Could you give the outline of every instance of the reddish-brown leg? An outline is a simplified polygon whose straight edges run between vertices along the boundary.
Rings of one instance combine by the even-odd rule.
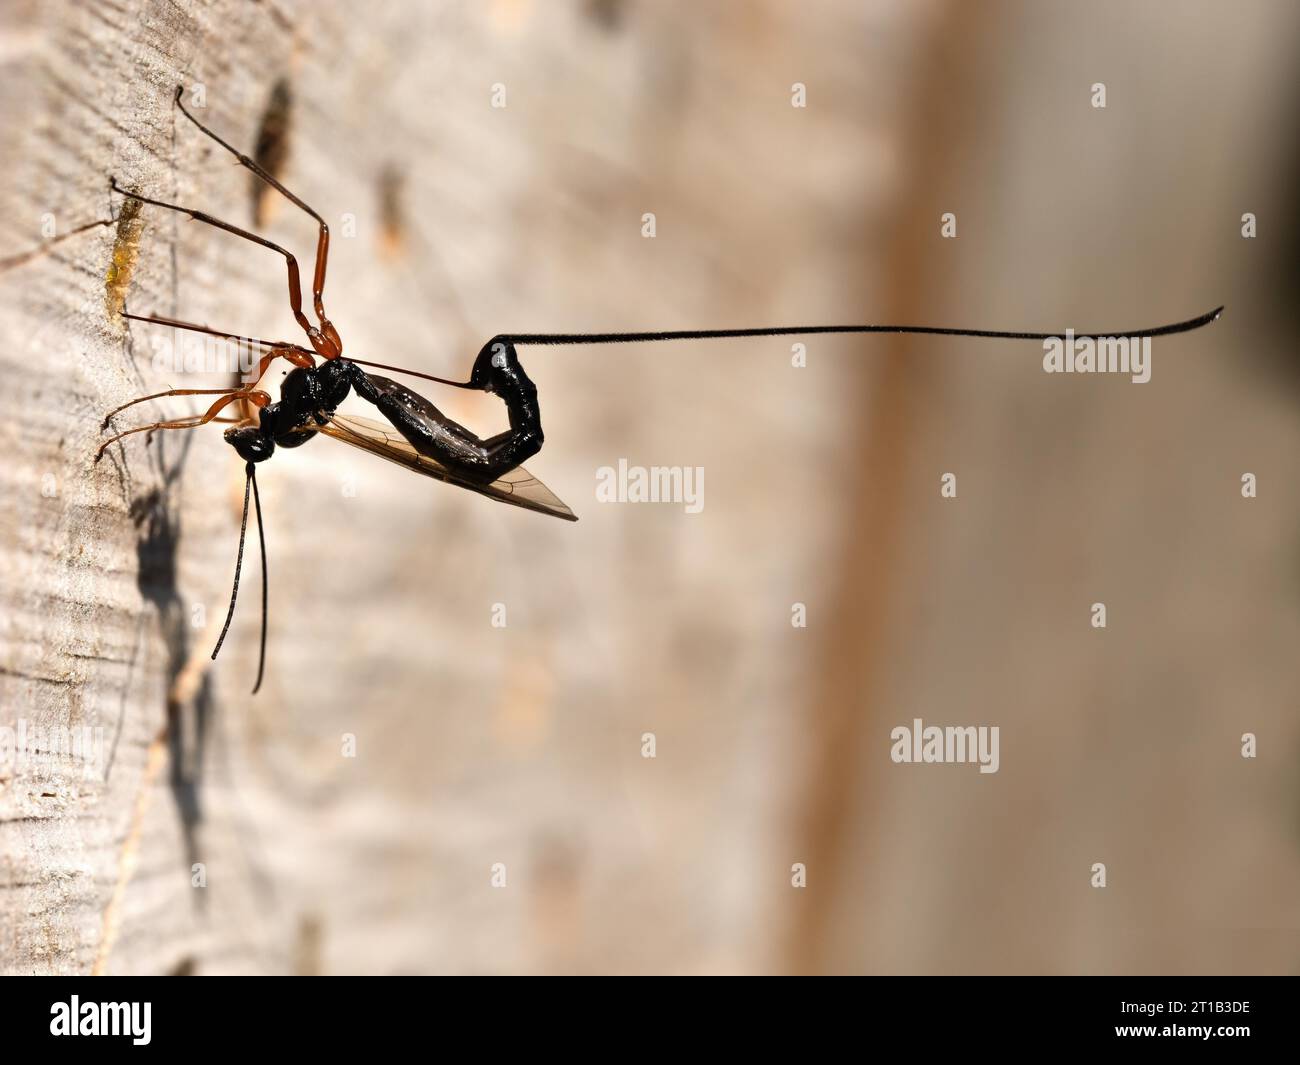
[[[256,407],[261,408],[269,404],[272,398],[265,392],[253,389],[239,389],[231,391],[213,404],[205,414],[174,420],[157,422],[123,431],[106,440],[96,452],[96,462],[100,459],[104,451],[113,443],[132,434],[162,429],[187,429],[196,428],[214,420],[226,406],[237,400],[247,400]],[[210,392],[225,390],[206,390]],[[186,390],[181,390],[181,394],[185,394]],[[196,391],[189,394],[200,394]]]
[[[260,361],[257,374],[249,383],[255,385],[266,372],[269,365],[277,358],[284,358],[295,366],[307,369],[315,368],[315,360],[311,352],[301,346],[287,342],[275,342],[243,337],[196,324],[157,315],[138,315],[122,312],[122,317],[132,320],[168,326],[206,334],[253,346],[267,353]]]
[[[230,388],[194,389],[174,389],[139,397],[125,403],[106,414],[101,427],[106,429],[111,421],[116,415],[134,405],[156,399],[180,396],[207,395],[218,395],[227,396],[248,391],[242,387]]]
[[[286,249],[264,238],[205,213],[140,195],[121,188],[114,179],[112,189],[123,195],[141,202],[186,214],[191,218],[246,239],[277,252],[285,257],[287,266],[289,297],[292,312],[299,324],[304,330],[316,352],[323,358],[335,358],[339,353],[336,344],[312,324],[303,312],[302,306],[300,272],[296,258]]]
[[[182,99],[183,87],[178,85],[174,100],[182,112],[199,130],[233,155],[238,162],[309,215],[317,222],[319,231],[313,280],[313,305],[322,332],[332,347],[332,356],[321,352],[323,357],[336,357],[342,353],[342,342],[335,328],[325,315],[323,297],[329,248],[329,228],[322,216],[305,202],[289,190],[273,176],[252,159],[235,148],[197,119],[186,107]]]

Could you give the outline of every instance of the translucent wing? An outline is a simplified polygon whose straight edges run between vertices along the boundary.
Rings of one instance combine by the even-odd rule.
[[[393,462],[413,471],[484,495],[499,501],[574,522],[578,518],[553,492],[521,466],[506,473],[500,479],[487,483],[478,483],[465,479],[436,460],[421,454],[391,425],[355,416],[336,414],[323,426],[310,423],[305,429],[314,430]]]

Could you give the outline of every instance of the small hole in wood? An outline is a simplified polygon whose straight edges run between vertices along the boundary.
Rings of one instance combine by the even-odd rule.
[[[289,154],[293,97],[291,87],[286,79],[280,79],[273,86],[258,130],[253,157],[255,162],[279,181]],[[280,199],[274,190],[256,175],[250,174],[250,187],[253,221],[256,226],[262,226],[270,217],[273,203],[278,204]]]

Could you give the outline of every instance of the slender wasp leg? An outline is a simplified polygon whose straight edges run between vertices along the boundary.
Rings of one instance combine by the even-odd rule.
[[[280,193],[318,222],[319,231],[313,280],[313,305],[322,332],[332,346],[334,357],[342,353],[342,342],[335,328],[325,315],[323,304],[323,294],[329,249],[329,226],[320,214],[292,192],[252,159],[238,150],[198,120],[186,107],[182,99],[183,87],[178,85],[175,95],[175,102],[181,111],[199,130],[233,155],[239,163]]]
[[[307,349],[293,343],[249,338],[172,318],[154,315],[137,315],[121,312],[122,317],[132,320],[168,326],[206,334],[253,346],[267,353],[258,364],[258,372],[250,383],[256,383],[265,373],[270,364],[277,358],[284,358],[295,366],[307,369],[315,368],[315,359]]]
[[[239,386],[230,388],[196,389],[174,389],[139,397],[125,403],[106,414],[102,423],[102,429],[106,429],[116,415],[134,405],[156,399],[183,396],[206,395],[232,395],[245,392],[248,390]]]
[[[215,402],[205,414],[168,421],[162,421],[126,430],[116,434],[103,442],[96,453],[95,460],[98,461],[109,446],[119,440],[135,433],[166,429],[187,429],[196,428],[216,419],[222,410],[232,402],[243,399],[251,402],[258,408],[267,406],[272,399],[266,392],[250,389],[240,389],[232,391]]]
[[[277,252],[286,258],[290,306],[295,319],[304,330],[317,354],[327,359],[336,357],[337,351],[331,341],[308,320],[302,309],[300,272],[297,260],[288,250],[264,238],[216,218],[206,213],[140,195],[121,188],[114,179],[111,184],[114,191],[141,202],[186,214],[193,219],[226,231]]]
[[[265,375],[270,365],[278,358],[284,358],[295,366],[312,370],[316,364],[313,355],[301,346],[287,342],[274,342],[253,338],[247,338],[193,323],[158,315],[136,315],[120,311],[123,318],[198,332],[234,341],[238,344],[248,344],[264,352],[256,367],[256,371],[246,378],[244,384],[237,389],[191,390],[175,390],[135,399],[111,412],[105,417],[103,425],[105,429],[113,416],[131,405],[150,399],[174,395],[201,394],[217,394],[245,390],[257,385]],[[236,422],[247,420],[236,418]]]
[[[137,315],[122,311],[121,317],[137,321],[163,325],[206,334],[256,346],[264,350],[269,349],[283,350],[283,355],[277,356],[286,358],[295,365],[305,368],[312,368],[316,365],[312,353],[302,346],[286,341],[269,341],[257,338],[245,337],[194,323],[159,315]]]

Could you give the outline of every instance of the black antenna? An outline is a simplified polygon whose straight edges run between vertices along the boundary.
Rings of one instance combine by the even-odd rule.
[[[248,482],[251,483],[258,531],[262,574],[262,618],[258,672],[252,694],[257,694],[262,683],[264,671],[267,639],[268,604],[268,580],[267,557],[260,501],[253,464],[249,463],[247,468]]]
[[[258,674],[252,694],[257,694],[263,681],[267,635],[268,585],[267,557],[260,501],[255,475],[255,465],[249,461],[246,465],[246,482],[236,566],[227,616],[211,656],[215,661],[223,644],[232,621],[240,582],[249,507],[250,488],[253,500],[258,531],[262,573],[262,622]]]
[[[920,326],[874,325],[847,325],[843,326],[819,326],[622,333],[566,334],[519,334],[503,335],[501,339],[517,345],[555,345],[650,342],[720,338],[755,337],[789,335],[889,333],[1027,340],[1065,339],[1065,331],[1044,333],[983,330]],[[1183,322],[1146,329],[1085,332],[1073,332],[1075,339],[1097,339],[1105,337],[1152,337],[1182,333],[1200,328],[1219,318],[1225,307],[1220,306],[1214,310]]]
[[[458,382],[421,372],[414,371],[406,368],[355,358],[349,355],[346,360],[361,365],[400,373],[410,376],[458,388],[472,388],[468,383]]]
[[[233,618],[239,585],[241,572],[249,505],[250,491],[253,481],[253,463],[246,464],[246,482],[239,543],[234,578],[227,616],[216,644],[210,658],[216,659],[225,639]]]

